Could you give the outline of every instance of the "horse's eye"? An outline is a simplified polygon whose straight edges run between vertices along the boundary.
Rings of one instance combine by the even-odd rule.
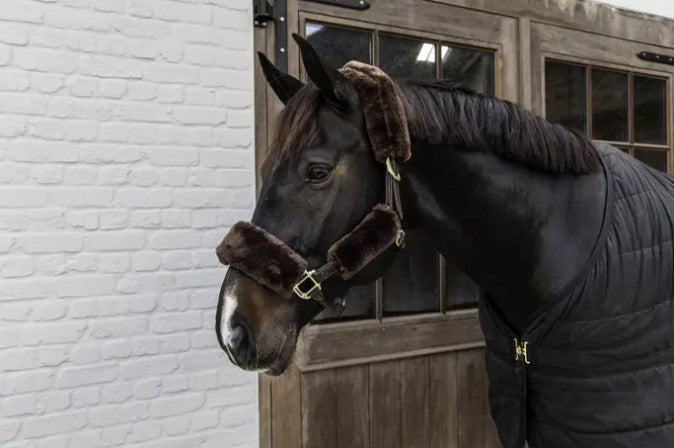
[[[311,165],[308,169],[306,180],[312,183],[319,183],[325,181],[329,177],[331,170],[329,166],[323,165]]]

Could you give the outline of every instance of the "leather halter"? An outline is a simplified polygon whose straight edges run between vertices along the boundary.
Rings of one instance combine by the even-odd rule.
[[[341,312],[346,304],[343,301],[339,302],[330,302],[325,300],[322,294],[321,287],[322,283],[338,273],[340,269],[340,262],[334,259],[327,262],[318,268],[310,271],[305,270],[304,274],[300,280],[294,285],[293,291],[300,299],[307,300],[315,300],[325,307]],[[390,207],[396,214],[400,222],[401,226],[397,233],[393,242],[398,248],[404,248],[405,240],[405,232],[402,228],[403,214],[399,185],[401,178],[397,163],[388,157],[386,160],[386,178],[385,182],[386,198],[385,204]],[[377,255],[379,255],[391,245],[389,245]]]
[[[400,177],[398,162],[404,162],[411,156],[409,132],[406,115],[397,87],[388,75],[376,67],[351,60],[340,71],[358,91],[369,139],[376,160],[386,166],[385,187],[385,203],[376,205],[370,213],[348,234],[333,244],[328,252],[326,263],[311,271],[306,260],[280,240],[252,223],[239,222],[233,226],[215,251],[222,263],[235,268],[282,296],[289,298],[294,295],[303,300],[314,300],[326,307],[342,311],[344,302],[336,303],[325,301],[322,291],[322,284],[337,273],[346,281],[393,245],[403,247],[405,234],[402,228],[403,214],[399,185]],[[364,242],[371,246],[362,247]]]

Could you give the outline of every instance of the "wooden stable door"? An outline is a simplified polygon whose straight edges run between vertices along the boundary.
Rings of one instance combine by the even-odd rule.
[[[261,446],[265,448],[361,448],[408,448],[412,447],[463,448],[499,447],[494,426],[489,415],[483,357],[483,338],[479,328],[476,305],[479,292],[477,286],[433,250],[433,246],[420,235],[409,234],[407,250],[401,254],[383,280],[350,291],[345,312],[339,316],[324,312],[300,335],[295,360],[288,372],[278,378],[260,377],[260,412]],[[288,33],[299,32],[336,68],[353,59],[380,66],[394,77],[425,79],[450,78],[476,90],[518,101],[517,19],[422,0],[370,1],[371,7],[364,12],[312,2],[287,2]],[[258,68],[257,80],[258,164],[263,160],[265,144],[271,139],[273,115],[282,107],[265,84]],[[297,49],[292,40],[286,49],[289,73],[304,78]],[[275,48],[273,32],[257,29],[256,47],[273,56]]]
[[[594,140],[610,143],[656,169],[667,172],[674,172],[674,157],[672,149],[672,81],[674,74],[674,66],[640,59],[638,55],[644,51],[658,55],[672,52],[669,48],[641,43],[574,30],[570,30],[550,24],[536,23],[531,26],[532,58],[533,110],[550,120],[578,130]]]

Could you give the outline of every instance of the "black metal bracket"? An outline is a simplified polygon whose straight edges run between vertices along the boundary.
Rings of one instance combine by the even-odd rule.
[[[646,61],[664,64],[670,65],[674,65],[674,56],[670,56],[649,52],[643,51],[636,54],[638,58]]]
[[[276,45],[274,63],[279,70],[287,73],[288,63],[287,54],[288,38],[287,15],[287,0],[274,0],[273,5],[267,0],[253,0],[254,11],[253,15],[255,27],[266,28],[269,22],[274,22],[275,26],[275,41]],[[307,1],[357,10],[366,10],[371,6],[366,0],[305,0]]]
[[[361,10],[366,10],[371,6],[368,2],[364,0],[305,0],[307,1],[324,4],[346,8],[350,9]]]
[[[286,72],[288,64],[287,55],[288,34],[287,23],[287,5],[286,0],[275,0],[273,6],[266,0],[253,0],[254,12],[254,26],[262,28],[266,28],[268,22],[273,21],[275,24],[275,43],[276,45],[274,63],[279,70]]]

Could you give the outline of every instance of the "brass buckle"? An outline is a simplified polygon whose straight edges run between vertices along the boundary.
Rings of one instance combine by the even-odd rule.
[[[305,270],[304,274],[301,280],[296,283],[293,288],[294,293],[299,297],[304,300],[311,300],[311,295],[316,289],[321,290],[321,284],[312,276],[316,272],[315,270],[309,271]],[[310,279],[312,284],[310,288],[305,292],[301,290],[302,284]]]
[[[395,161],[393,161],[390,157],[386,159],[386,165],[387,171],[392,177],[395,181],[399,182],[401,179],[397,165]]]
[[[397,234],[396,236],[395,243],[397,247],[402,247],[404,243],[405,235],[405,231],[401,229],[400,229]]]
[[[520,343],[517,338],[514,338],[515,350],[515,360],[518,361],[523,360],[527,364],[531,364],[528,357],[528,348],[529,342],[524,342]]]

